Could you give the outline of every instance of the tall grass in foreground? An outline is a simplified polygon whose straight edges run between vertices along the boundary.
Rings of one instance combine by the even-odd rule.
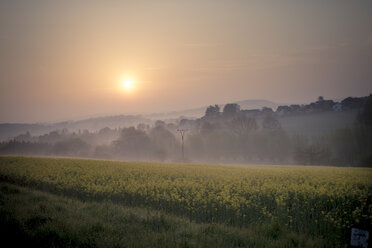
[[[372,221],[371,211],[372,207],[372,170],[367,168],[308,167],[296,166],[231,166],[209,165],[176,164],[137,163],[68,159],[0,157],[0,178],[5,181],[78,198],[82,200],[108,200],[128,206],[140,207],[186,217],[191,221],[210,223],[219,223],[237,227],[251,227],[268,223],[274,223],[284,229],[316,236],[320,235],[332,240],[346,240],[348,228],[353,224],[361,223],[370,225]]]
[[[108,202],[83,202],[78,200],[29,189],[5,183],[0,183],[0,235],[3,247],[31,247],[44,248],[55,247],[146,247],[157,247],[161,248],[170,247],[225,247],[303,247],[330,247],[335,246],[331,240],[312,237],[308,235],[285,231],[276,224],[261,225],[250,228],[236,228],[219,224],[198,224],[190,222],[186,219],[138,208],[130,208]]]

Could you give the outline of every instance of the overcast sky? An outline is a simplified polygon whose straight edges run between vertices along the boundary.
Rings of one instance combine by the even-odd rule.
[[[76,1],[0,0],[0,122],[38,122],[55,121],[101,115],[161,112],[248,99],[263,99],[286,103],[308,103],[321,95],[328,99],[337,99],[349,96],[364,96],[372,93],[372,1],[345,0],[323,1],[242,1],[227,0],[179,1],[174,0],[164,1]],[[123,80],[131,80],[133,84],[129,90],[122,86]]]

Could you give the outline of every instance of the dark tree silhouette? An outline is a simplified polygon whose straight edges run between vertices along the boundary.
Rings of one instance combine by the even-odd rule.
[[[281,125],[279,121],[275,116],[274,114],[267,114],[264,118],[262,125],[263,129],[270,130],[276,130],[281,129]]]
[[[220,115],[220,108],[217,104],[213,106],[211,105],[207,108],[205,113],[205,117],[209,118],[212,117],[216,117]]]
[[[358,123],[363,125],[370,126],[372,127],[372,94],[370,94],[367,98],[364,104],[362,109],[359,113],[357,119]]]
[[[238,135],[241,135],[246,134],[254,130],[257,130],[257,126],[258,127],[255,119],[250,117],[247,117],[243,115],[240,115],[236,117],[231,121],[231,127],[232,131]]]
[[[223,111],[223,115],[226,117],[230,117],[234,116],[239,113],[240,109],[240,106],[238,104],[234,103],[229,103],[231,104],[226,104],[224,107]]]
[[[119,139],[113,142],[114,150],[115,148],[116,155],[128,158],[141,159],[145,159],[151,157],[152,153],[151,148],[151,143],[150,139],[147,134],[143,131],[135,129],[133,126],[129,128],[124,128],[122,131]]]
[[[155,154],[154,154],[157,159],[164,160],[166,157],[176,153],[176,149],[179,147],[175,137],[172,132],[171,132],[164,126],[156,126],[150,131],[149,136],[154,149]]]

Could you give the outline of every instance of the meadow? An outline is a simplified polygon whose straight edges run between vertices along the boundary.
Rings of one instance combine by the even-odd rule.
[[[133,216],[138,216],[137,224],[152,218],[161,223],[169,221],[175,223],[169,232],[169,228],[159,230],[167,237],[173,237],[172,241],[158,245],[151,243],[151,238],[132,241],[123,246],[141,247],[146,246],[164,247],[211,246],[224,237],[223,233],[234,233],[233,239],[229,235],[229,241],[220,247],[344,247],[347,243],[349,229],[353,224],[372,225],[372,169],[365,168],[308,166],[280,166],[260,165],[254,166],[150,163],[71,159],[11,157],[0,157],[0,178],[4,188],[18,187],[17,191],[27,192],[30,196],[47,192],[46,199],[52,198],[57,202],[64,202],[68,199],[79,202],[72,204],[96,204],[92,208],[97,210],[96,218],[101,218],[100,204],[110,204],[110,215],[114,220],[120,211],[133,211]],[[25,221],[21,214],[12,213],[12,198],[4,193],[2,199],[2,210],[6,209],[20,224]],[[189,238],[183,238],[181,244],[174,241],[180,229],[189,231]],[[106,229],[102,227],[102,234],[108,228],[112,228],[105,222]],[[24,201],[24,207],[31,204]],[[52,197],[61,197],[58,201]],[[209,240],[206,244],[200,240]]]

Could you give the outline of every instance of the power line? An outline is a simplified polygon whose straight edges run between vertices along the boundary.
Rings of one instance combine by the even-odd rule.
[[[189,130],[185,129],[177,129],[178,133],[179,131],[181,135],[181,141],[182,157],[183,161],[185,161],[184,150],[184,137],[185,133]]]

